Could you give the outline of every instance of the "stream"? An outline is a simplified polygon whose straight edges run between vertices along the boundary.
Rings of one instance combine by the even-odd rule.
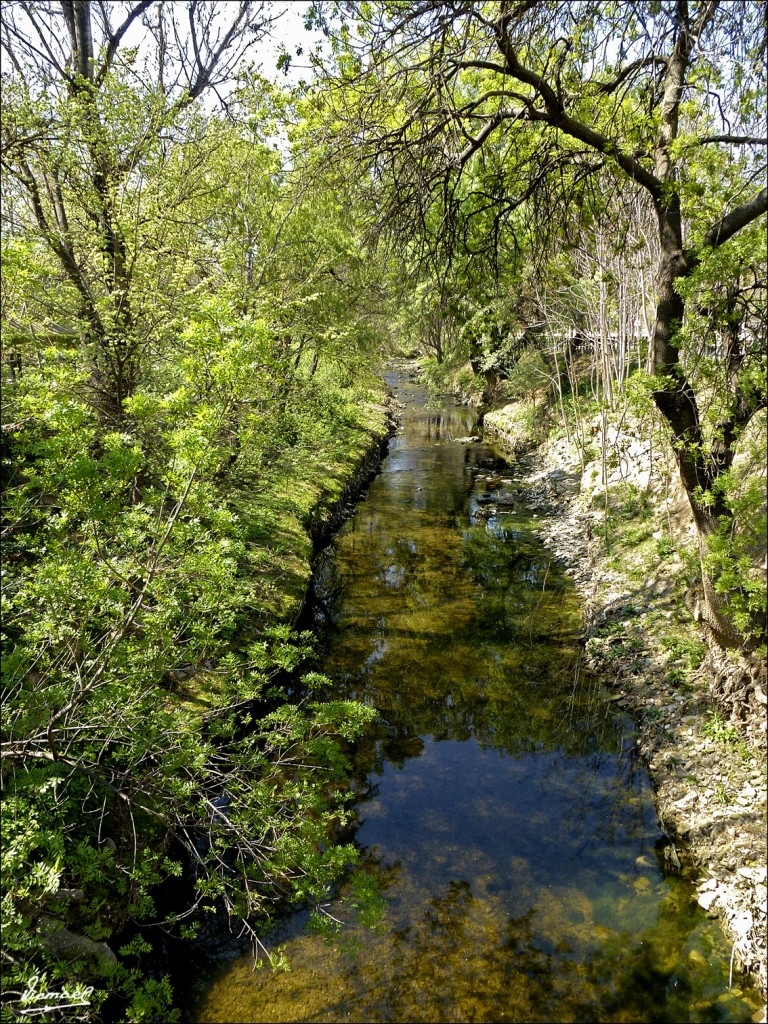
[[[567,576],[536,536],[536,516],[515,497],[515,472],[489,444],[460,441],[475,431],[475,412],[445,399],[435,406],[404,369],[390,371],[386,380],[406,409],[380,471],[354,513],[318,560],[312,609],[325,650],[319,669],[333,680],[334,695],[375,706],[380,718],[356,749],[353,778],[356,797],[353,835],[361,862],[318,914],[296,913],[264,941],[269,948],[285,947],[291,970],[255,969],[251,955],[235,944],[212,955],[197,979],[190,1019],[201,1022],[442,1022],[499,1021],[669,1022],[750,1021],[761,1002],[739,976],[730,977],[730,948],[718,926],[694,902],[691,883],[668,869],[647,772],[637,757],[634,727],[581,665],[579,597]]]

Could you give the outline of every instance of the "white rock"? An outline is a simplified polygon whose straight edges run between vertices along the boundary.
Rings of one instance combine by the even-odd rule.
[[[697,894],[697,902],[705,911],[709,911],[717,900],[719,893],[719,889],[716,889]]]

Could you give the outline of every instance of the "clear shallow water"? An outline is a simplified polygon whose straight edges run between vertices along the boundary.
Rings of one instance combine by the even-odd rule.
[[[284,944],[292,965],[288,974],[255,969],[251,957],[232,950],[204,970],[191,1018],[201,1022],[268,1021],[749,1021],[760,1004],[754,992],[729,984],[729,950],[718,928],[694,905],[690,883],[663,872],[662,845],[647,775],[636,759],[633,730],[580,668],[576,593],[541,544],[520,505],[490,513],[483,492],[513,475],[489,446],[456,442],[473,430],[473,413],[448,402],[439,410],[428,408],[424,391],[393,372],[388,380],[406,406],[402,427],[364,501],[319,562],[314,617],[327,645],[321,669],[333,679],[338,695],[363,700],[379,709],[379,723],[358,747],[353,784],[358,798],[354,837],[363,854],[361,865],[323,909],[330,933],[307,930],[308,914],[294,915],[266,944]]]

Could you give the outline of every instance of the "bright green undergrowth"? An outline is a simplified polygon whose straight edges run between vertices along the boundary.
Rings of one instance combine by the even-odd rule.
[[[187,328],[188,357],[131,399],[122,428],[104,433],[83,394],[80,362],[53,351],[15,383],[5,497],[3,657],[3,918],[5,1018],[87,1019],[99,1013],[132,1021],[176,1019],[169,983],[146,974],[160,928],[192,934],[201,914],[221,914],[258,934],[287,903],[316,903],[357,855],[333,838],[346,819],[346,749],[372,716],[361,704],[323,699],[327,681],[304,667],[312,653],[312,637],[291,630],[310,574],[310,527],[337,501],[354,470],[387,429],[380,381],[361,371],[354,386],[327,362],[310,371],[281,361],[267,325],[244,318],[219,335],[202,321]],[[179,888],[173,900],[159,899],[160,885],[174,878]]]

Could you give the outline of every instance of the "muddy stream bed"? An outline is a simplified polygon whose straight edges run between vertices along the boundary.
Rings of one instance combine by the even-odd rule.
[[[291,970],[255,969],[252,955],[235,944],[214,950],[196,977],[187,1019],[201,1022],[438,1022],[503,1021],[666,1022],[751,1021],[762,1001],[730,964],[731,945],[695,901],[692,884],[669,870],[647,773],[639,759],[633,725],[583,667],[579,596],[536,534],[536,522],[516,500],[514,471],[491,445],[464,441],[475,429],[473,412],[448,400],[436,408],[428,403],[425,389],[394,370],[387,380],[403,406],[401,427],[363,501],[318,561],[312,610],[325,650],[320,670],[332,678],[337,696],[360,700],[378,709],[378,722],[357,749],[353,780],[357,794],[354,836],[362,861],[319,915],[296,914],[264,941],[269,948],[285,947]]]

